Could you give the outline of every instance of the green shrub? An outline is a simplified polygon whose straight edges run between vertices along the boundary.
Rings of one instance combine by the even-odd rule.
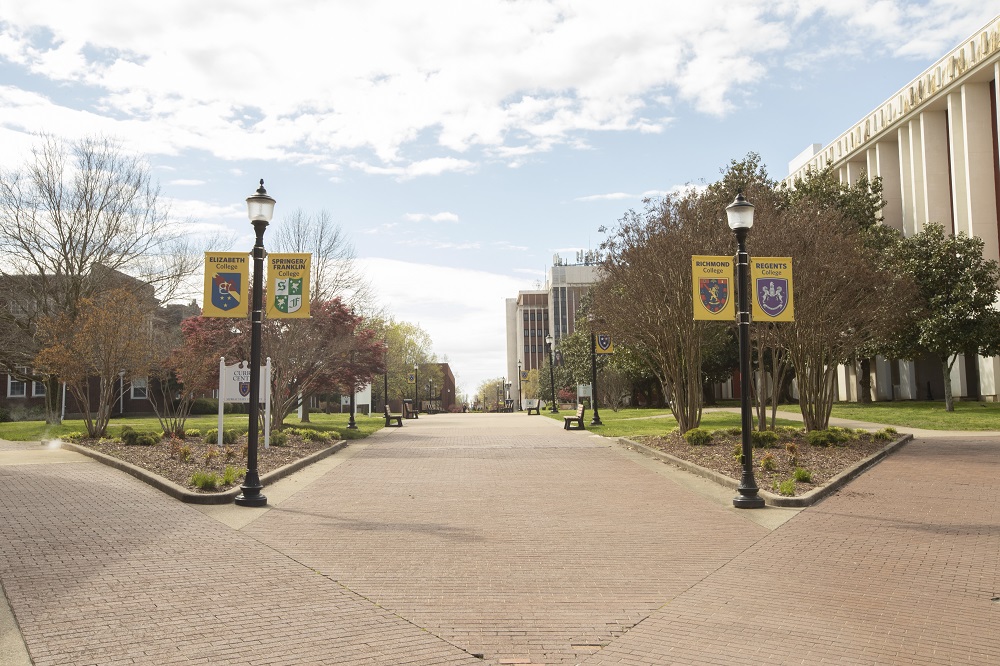
[[[127,426],[122,429],[121,436],[121,440],[125,445],[132,446],[140,445],[141,446],[148,446],[155,445],[161,438],[157,433],[145,432],[138,432]]]
[[[218,448],[210,445],[206,450],[204,454],[204,459],[206,464],[211,464],[220,454]]]
[[[741,436],[743,430],[739,427],[732,427],[722,431],[726,434],[730,436]]]
[[[761,431],[753,430],[751,433],[751,441],[754,448],[772,448],[777,444],[778,438],[778,434],[773,431]]]
[[[765,453],[760,460],[760,465],[761,469],[768,471],[774,471],[777,467],[777,463],[772,453]]]
[[[222,484],[227,486],[235,483],[245,476],[246,472],[246,468],[236,468],[232,466],[226,466],[222,479]]]
[[[795,481],[791,479],[778,483],[776,489],[779,494],[785,496],[795,496]]]
[[[191,457],[193,454],[191,447],[185,444],[180,446],[178,450],[177,456],[181,461],[186,462],[190,461]]]
[[[184,438],[197,438],[202,436],[201,430],[197,429],[189,429],[184,431]]]
[[[809,444],[813,446],[826,447],[833,445],[845,444],[853,440],[857,439],[858,435],[850,430],[833,426],[825,430],[815,430],[811,431],[806,434],[806,439]]]
[[[793,473],[793,477],[795,482],[811,483],[811,472],[805,469],[801,468],[796,468]]]
[[[889,428],[884,429],[880,430],[873,433],[872,434],[873,439],[877,441],[889,441],[895,438],[896,434],[894,430]]]
[[[705,446],[710,444],[712,440],[712,434],[707,430],[699,427],[688,430],[683,436],[687,443],[693,446]]]
[[[12,418],[11,413],[9,409],[5,407],[0,407],[0,422],[11,422]]]
[[[222,444],[229,445],[235,444],[236,440],[244,433],[231,429],[223,431],[223,439]],[[209,444],[218,444],[218,428],[206,431],[203,440]]]
[[[774,431],[781,436],[786,437],[793,437],[799,435],[803,432],[803,429],[798,427],[785,425],[779,425],[775,427]]]
[[[198,398],[192,403],[191,414],[203,415],[206,414],[218,414],[218,400],[213,398]]]
[[[70,441],[77,441],[86,438],[87,434],[84,432],[73,432],[62,435],[62,439]]]
[[[299,432],[301,437],[306,440],[316,442],[329,441],[330,437],[330,433],[313,430],[300,430]]]
[[[270,433],[269,444],[273,446],[284,446],[287,444],[288,436],[285,432],[276,431]]]
[[[234,448],[230,446],[226,446],[223,450],[223,456],[226,461],[230,461],[234,460],[237,456],[237,452]]]
[[[742,445],[738,444],[733,447],[731,454],[732,456],[738,463],[742,464]]]
[[[197,471],[190,477],[189,484],[202,490],[216,490],[222,480],[216,473],[212,472]]]

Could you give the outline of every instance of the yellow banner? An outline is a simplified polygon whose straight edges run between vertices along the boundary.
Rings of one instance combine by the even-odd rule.
[[[794,307],[791,257],[752,257],[750,261],[751,288],[753,295],[752,305],[753,319],[757,321],[794,321]]]
[[[249,310],[249,267],[250,259],[248,253],[235,253],[205,252],[205,259],[203,305],[203,317],[246,318]]]
[[[309,278],[311,253],[273,253],[268,255],[267,318],[310,318]]]
[[[730,256],[714,256],[692,255],[693,310],[695,320],[718,320],[733,321],[735,317],[736,286],[734,276],[734,259]]]
[[[597,333],[595,336],[595,353],[599,355],[602,354],[614,354],[614,344],[611,335],[607,333]]]

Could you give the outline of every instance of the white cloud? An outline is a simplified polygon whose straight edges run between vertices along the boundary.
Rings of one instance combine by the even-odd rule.
[[[412,222],[419,222],[428,221],[437,223],[444,222],[451,222],[455,223],[459,222],[459,216],[450,212],[441,212],[436,214],[418,213],[408,213],[403,215],[404,220]]]
[[[206,184],[206,181],[197,179],[177,179],[169,181],[168,185],[181,186],[198,186]]]
[[[669,190],[648,190],[640,194],[619,192],[585,196],[574,199],[575,201],[584,202],[603,201],[626,200],[640,200],[648,198],[660,197],[670,193],[674,193],[681,190],[683,186],[677,186]]]

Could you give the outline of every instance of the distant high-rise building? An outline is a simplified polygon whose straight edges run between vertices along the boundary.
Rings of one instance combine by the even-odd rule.
[[[551,334],[558,345],[558,340],[576,331],[576,313],[589,289],[598,279],[598,254],[590,251],[579,251],[575,263],[569,263],[557,254],[553,258],[553,265],[548,268],[545,289],[519,291],[516,298],[506,299],[507,341],[506,377],[512,382],[511,396],[514,400],[517,396],[517,372],[519,359],[525,371],[543,367],[546,354],[545,337]]]

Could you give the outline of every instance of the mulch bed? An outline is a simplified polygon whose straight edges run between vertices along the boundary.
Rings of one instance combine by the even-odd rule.
[[[128,445],[108,439],[102,440],[86,439],[74,440],[77,444],[124,461],[165,478],[194,492],[219,492],[241,485],[247,459],[247,438],[245,434],[239,437],[234,444],[228,446],[205,443],[202,437],[188,437],[182,440],[163,439],[153,445]],[[263,445],[263,433],[258,448],[258,472],[261,476],[333,445],[335,441],[311,441],[289,434],[286,444],[265,449]],[[196,471],[213,472],[222,477],[227,466],[240,470],[239,480],[229,485],[221,485],[213,490],[202,490],[190,484],[191,477]],[[185,458],[182,446],[189,447],[190,451]]]
[[[808,444],[803,433],[799,432],[794,435],[783,433],[773,448],[755,448],[753,452],[754,477],[760,489],[777,493],[777,484],[791,479],[796,468],[808,470],[811,474],[811,482],[795,482],[795,496],[802,495],[825,484],[831,479],[860,461],[886,447],[891,441],[874,438],[871,433],[857,434],[857,438],[847,443],[821,447]],[[717,431],[709,445],[695,446],[688,443],[677,431],[665,436],[648,436],[632,438],[639,443],[716,472],[738,481],[742,473],[741,464],[735,454],[741,443],[740,435]],[[769,453],[775,464],[775,470],[766,470],[760,464]],[[792,442],[797,449],[795,464],[785,447]]]

